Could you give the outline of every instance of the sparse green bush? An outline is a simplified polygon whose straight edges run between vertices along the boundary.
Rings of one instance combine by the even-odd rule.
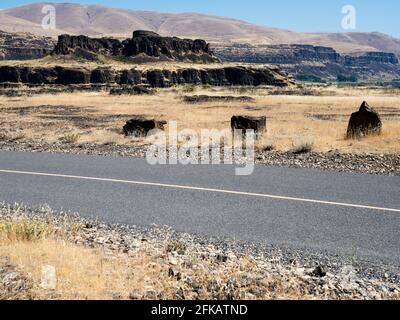
[[[295,78],[299,81],[307,82],[320,83],[326,83],[326,81],[319,77],[314,75],[299,75]]]
[[[312,152],[314,146],[314,142],[310,140],[300,140],[294,143],[293,142],[293,146],[292,153],[297,154],[304,154]]]
[[[76,133],[67,133],[69,134],[65,134],[60,140],[66,143],[71,144],[75,143],[80,139],[80,135]]]
[[[238,94],[240,95],[251,94],[255,94],[256,92],[256,88],[248,87],[242,86],[244,87],[234,87],[234,91]]]
[[[182,92],[186,93],[190,93],[195,91],[196,89],[196,85],[192,84],[185,84],[183,85],[182,86]]]
[[[348,76],[340,74],[340,75],[337,76],[337,81],[340,82],[347,82],[354,83],[358,81],[357,77],[353,75],[350,75]]]
[[[33,241],[41,239],[55,233],[55,229],[50,225],[42,222],[38,222],[23,218],[11,220],[6,220],[0,221],[0,237],[4,239],[20,241]]]
[[[262,147],[261,151],[265,152],[274,151],[275,149],[275,148],[274,144],[270,143],[272,144],[267,144],[263,146]]]

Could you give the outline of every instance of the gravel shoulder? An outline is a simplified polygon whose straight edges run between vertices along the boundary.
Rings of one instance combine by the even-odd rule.
[[[343,153],[333,150],[325,153],[310,152],[302,153],[271,151],[256,151],[255,160],[257,164],[282,167],[299,168],[305,168],[343,172],[353,172],[370,174],[400,176],[400,154],[357,154]],[[63,153],[96,155],[143,158],[146,155],[147,147],[142,145],[94,144],[69,144],[60,142],[56,143],[10,141],[4,140],[0,142],[0,150],[38,152]]]

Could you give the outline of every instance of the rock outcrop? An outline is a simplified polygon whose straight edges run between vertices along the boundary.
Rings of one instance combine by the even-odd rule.
[[[291,79],[283,72],[278,68],[261,67],[261,68],[236,67],[201,69],[180,69],[171,71],[158,69],[142,71],[138,70],[126,70],[118,71],[107,68],[98,68],[93,70],[89,70],[85,68],[68,68],[64,67],[42,68],[36,68],[12,66],[4,66],[0,68],[0,82],[22,83],[33,84],[60,84],[64,85],[77,84],[108,84],[131,85],[146,85],[156,88],[163,88],[181,84],[228,86],[236,85],[239,86],[252,86],[269,85],[282,87],[292,83]]]
[[[141,72],[137,70],[133,69],[129,70],[123,70],[120,75],[120,84],[123,85],[132,85],[139,84],[141,81]]]
[[[84,69],[78,69],[62,68],[58,68],[56,83],[59,84],[65,85],[74,84],[86,84],[90,83],[90,73],[88,70]]]
[[[175,37],[163,37],[151,31],[133,31],[133,37],[122,42],[112,38],[90,38],[86,36],[79,36],[63,35],[59,36],[58,42],[53,52],[56,55],[69,55],[89,58],[93,59],[98,55],[123,58],[138,62],[157,61],[174,61],[207,62],[219,62],[218,58],[214,57],[209,45],[206,41],[199,39],[195,40],[187,39],[182,39]]]
[[[261,117],[243,116],[233,116],[231,119],[231,127],[233,131],[236,130],[243,130],[244,135],[246,130],[254,130],[255,134],[258,136],[262,135],[265,132],[266,128],[266,118],[265,116]]]
[[[381,118],[377,111],[370,107],[367,102],[364,101],[361,106],[358,112],[352,114],[349,123],[347,133],[347,137],[350,138],[361,137],[370,135],[375,134],[380,134],[382,130],[382,123]]]
[[[2,66],[4,67],[0,67],[0,82],[7,82],[16,83],[21,82],[21,78],[20,71],[18,68],[10,66]]]
[[[112,83],[119,82],[114,71],[110,68],[97,68],[91,72],[90,81],[91,83],[96,84],[107,84]]]
[[[214,50],[216,55],[223,61],[234,62],[273,64],[279,65],[285,71],[293,75],[299,80],[307,80],[311,81],[326,80],[335,80],[339,77],[364,80],[373,79],[395,79],[400,77],[400,66],[399,61],[395,54],[382,52],[369,52],[356,55],[341,55],[332,48],[326,47],[307,45],[239,45],[216,45]]]
[[[164,128],[167,123],[166,121],[160,121],[152,119],[148,119],[139,116],[129,120],[123,128],[123,131],[126,136],[144,137],[145,136],[152,130],[157,129],[164,130]]]
[[[199,39],[195,40],[187,39],[182,39],[175,37],[162,37],[156,33],[148,31],[135,31],[132,38],[123,42],[123,48],[122,52],[125,57],[135,57],[142,54],[151,57],[174,60],[178,61],[189,60],[195,62],[216,62],[219,60],[214,57],[209,45],[206,41]]]
[[[234,67],[202,69],[178,69],[177,71],[159,70],[151,70],[146,73],[146,77],[149,84],[154,87],[167,87],[172,85],[181,84],[207,85],[222,86],[229,86],[233,85],[242,86],[258,86],[262,85],[283,86],[287,86],[290,81],[287,75],[279,70],[278,68],[266,68],[268,67],[257,68],[239,67]]]
[[[90,52],[107,56],[120,55],[122,48],[122,44],[119,40],[111,38],[91,38],[82,35],[78,36],[73,36],[65,34],[58,37],[58,42],[54,49],[53,54],[60,55],[68,55],[76,53],[76,50],[82,50]]]
[[[0,60],[25,60],[36,59],[41,58],[51,53],[54,47],[55,42],[52,38],[46,37],[40,37],[27,33],[11,33],[0,31]]]

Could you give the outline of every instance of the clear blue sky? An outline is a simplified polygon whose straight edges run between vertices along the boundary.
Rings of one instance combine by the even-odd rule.
[[[341,8],[345,5],[353,5],[357,10],[357,31],[363,31],[370,32],[374,31],[383,32],[400,39],[400,0],[394,0],[267,0],[149,0],[92,0],[72,1],[65,0],[56,2],[71,2],[91,4],[101,4],[106,6],[139,10],[153,10],[165,12],[198,12],[241,19],[261,25],[287,29],[295,31],[310,32],[314,31],[329,32],[343,31],[341,27]],[[0,8],[7,8],[34,2],[23,0],[1,0]]]

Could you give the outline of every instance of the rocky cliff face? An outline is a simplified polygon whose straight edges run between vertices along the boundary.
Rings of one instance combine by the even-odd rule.
[[[123,55],[127,57],[138,56],[136,55],[143,54],[153,57],[160,57],[164,56],[173,60],[184,60],[185,58],[189,58],[189,60],[196,60],[196,57],[203,57],[212,61],[217,60],[214,57],[209,45],[206,41],[198,39],[197,40],[181,39],[174,37],[160,37],[157,33],[145,31],[134,31],[132,39],[124,41]]]
[[[0,60],[27,60],[41,58],[46,55],[51,53],[54,47],[55,41],[51,38],[34,36],[30,34],[24,33],[20,33],[16,34],[0,31]]]
[[[281,72],[278,68],[256,68],[234,67],[207,69],[179,69],[175,71],[157,69],[145,71],[140,71],[135,69],[129,70],[116,71],[108,68],[98,68],[93,70],[89,70],[84,68],[66,68],[62,67],[46,68],[37,68],[6,66],[0,67],[0,83],[8,82],[15,83],[38,84],[58,84],[62,85],[79,84],[94,84],[147,85],[152,87],[163,88],[178,84],[210,85],[221,86],[230,86],[234,85],[243,86],[257,86],[262,85],[281,86],[286,86],[292,82],[285,73]]]
[[[122,49],[122,45],[120,41],[116,39],[108,38],[94,39],[96,38],[90,38],[86,36],[80,36],[60,35],[57,44],[54,49],[53,54],[60,55],[67,55],[75,53],[76,49],[84,50],[98,54],[109,56],[115,55],[119,55]]]
[[[343,59],[346,66],[367,66],[375,63],[378,64],[386,64],[399,65],[399,61],[396,55],[392,53],[376,52],[369,52],[362,55],[354,56],[345,56]]]
[[[84,36],[79,36],[61,35],[55,48],[52,54],[61,55],[69,55],[90,56],[101,55],[111,57],[122,57],[131,60],[141,62],[165,60],[199,62],[216,62],[219,60],[213,54],[208,44],[203,40],[180,39],[175,37],[162,37],[156,33],[147,31],[134,31],[131,39],[128,39],[122,42],[116,39],[108,38],[95,39]]]
[[[399,78],[400,74],[400,66],[399,61],[395,54],[380,52],[372,52],[351,56],[349,55],[345,56],[341,55],[331,48],[325,47],[306,45],[266,45],[262,46],[240,45],[220,45],[215,48],[216,55],[224,61],[239,62],[277,64],[281,66],[284,70],[292,74],[299,79],[308,78],[335,79],[339,76],[352,76],[356,78],[367,80],[377,78],[377,79],[388,78]]]

